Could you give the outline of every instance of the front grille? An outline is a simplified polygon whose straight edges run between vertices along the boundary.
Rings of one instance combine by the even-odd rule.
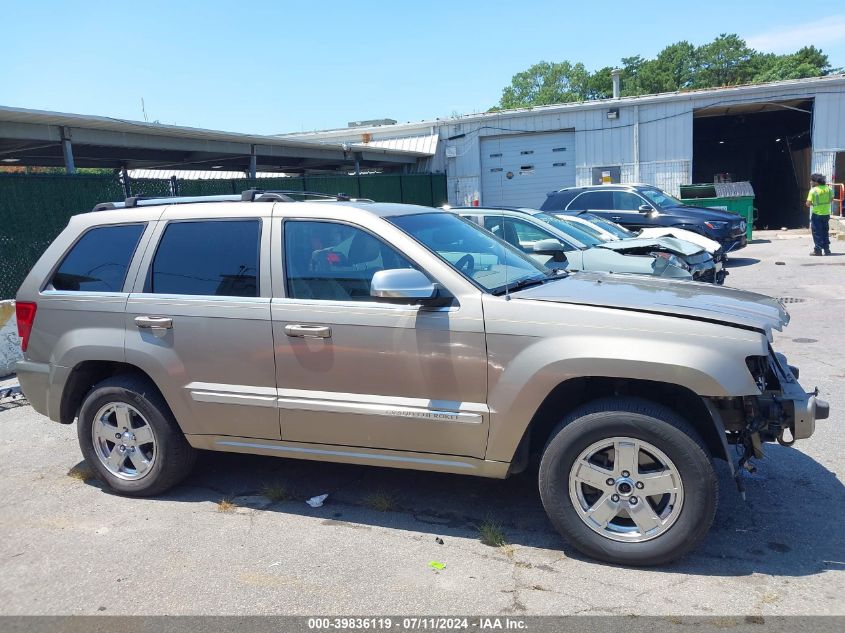
[[[715,283],[715,268],[709,268],[709,269],[702,271],[693,277],[694,281],[706,283]]]

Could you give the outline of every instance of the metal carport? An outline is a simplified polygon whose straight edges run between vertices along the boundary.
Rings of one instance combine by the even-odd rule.
[[[80,167],[136,169],[140,168],[219,169],[242,172],[254,178],[256,171],[300,174],[363,170],[400,171],[416,166],[418,159],[431,157],[428,153],[343,143],[320,143],[269,136],[253,135],[125,120],[107,117],[51,112],[0,106],[0,166],[64,166],[70,174]]]

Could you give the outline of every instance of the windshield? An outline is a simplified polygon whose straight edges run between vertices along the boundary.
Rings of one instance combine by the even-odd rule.
[[[437,212],[389,217],[386,219],[435,253],[459,272],[487,291],[496,295],[534,280],[538,283],[550,278],[554,273],[523,254],[518,250],[472,222],[452,213]]]
[[[639,192],[650,200],[656,207],[663,209],[675,206],[684,206],[683,202],[664,192],[656,188],[643,188]]]
[[[593,214],[584,213],[579,216],[620,239],[626,239],[634,237],[636,235],[622,226]]]
[[[587,226],[581,223],[574,222],[565,215],[560,215],[548,216],[545,214],[538,214],[533,216],[548,222],[569,236],[588,247],[592,247],[609,241],[601,236],[600,232],[594,230],[588,230]]]

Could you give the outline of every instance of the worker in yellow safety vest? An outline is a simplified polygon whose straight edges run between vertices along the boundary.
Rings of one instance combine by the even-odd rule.
[[[833,198],[833,189],[826,184],[825,176],[815,172],[810,178],[811,187],[805,205],[811,210],[810,227],[814,243],[814,249],[810,256],[831,255],[829,236],[829,223]]]

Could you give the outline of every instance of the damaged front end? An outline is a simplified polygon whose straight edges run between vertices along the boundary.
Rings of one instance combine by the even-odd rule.
[[[748,368],[760,391],[759,395],[711,399],[712,404],[720,416],[726,432],[727,442],[742,448],[742,456],[739,463],[740,468],[753,472],[752,458],[761,459],[764,455],[762,444],[766,442],[777,442],[784,446],[792,446],[796,440],[809,438],[814,433],[816,420],[826,419],[829,415],[829,406],[827,402],[818,398],[818,389],[806,393],[798,381],[799,369],[788,364],[785,357],[769,348],[769,356],[751,356],[746,359]],[[737,482],[742,490],[741,482],[737,476]]]

